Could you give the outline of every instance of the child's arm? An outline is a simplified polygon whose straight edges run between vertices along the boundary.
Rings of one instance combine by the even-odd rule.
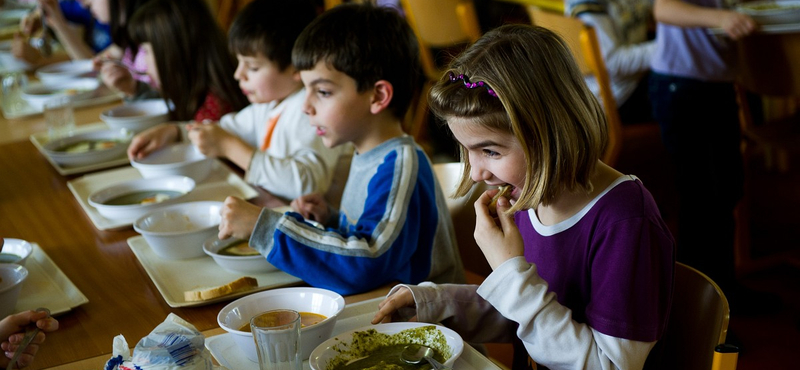
[[[243,170],[247,171],[255,149],[238,137],[228,132],[217,124],[208,124],[195,122],[187,125],[188,135],[189,140],[196,146],[201,153],[208,157],[220,157],[227,158]]]
[[[168,143],[177,141],[180,137],[180,129],[176,124],[164,123],[146,130],[138,134],[134,137],[129,145],[127,152],[128,156],[131,160],[144,158],[150,153],[159,149]]]
[[[724,9],[704,7],[688,3],[681,0],[655,0],[654,7],[654,14],[656,21],[663,23],[684,27],[689,27],[722,28],[729,36],[735,40],[745,36],[751,33],[757,28],[757,24],[750,16],[730,10]]]

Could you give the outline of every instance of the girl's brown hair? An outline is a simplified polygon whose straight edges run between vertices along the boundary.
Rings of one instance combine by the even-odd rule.
[[[171,120],[191,120],[202,105],[208,93],[213,92],[216,96],[230,104],[235,112],[249,104],[233,77],[236,66],[233,55],[228,50],[225,36],[213,17],[205,1],[201,0],[151,0],[136,10],[128,23],[128,31],[132,40],[137,46],[147,42],[152,45],[161,84],[161,93],[165,100],[174,104]]]
[[[450,64],[449,70],[430,91],[429,105],[434,114],[446,121],[451,117],[466,118],[471,122],[495,130],[511,133],[521,144],[528,167],[521,170],[526,172],[525,181],[519,197],[509,212],[546,205],[563,191],[580,189],[591,190],[590,176],[608,141],[607,123],[601,107],[587,87],[567,46],[555,33],[543,28],[519,24],[502,26],[488,32]],[[460,146],[461,161],[466,165],[455,197],[465,195],[474,184],[470,176],[471,169],[465,147]],[[450,74],[467,76],[471,82],[484,81],[498,96],[489,95],[486,88],[466,89],[462,80],[450,81]]]

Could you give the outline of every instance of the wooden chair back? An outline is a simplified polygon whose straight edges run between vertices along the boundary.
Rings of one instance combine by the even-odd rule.
[[[716,283],[700,271],[681,263],[675,263],[674,292],[669,319],[665,333],[662,338],[660,358],[648,364],[660,369],[709,370],[709,369],[728,370],[735,369],[739,352],[714,352],[718,345],[725,343],[729,321],[729,306],[725,295]]]
[[[550,30],[560,35],[569,47],[581,72],[586,76],[594,76],[600,88],[600,99],[607,118],[609,138],[607,146],[602,159],[607,165],[614,166],[620,154],[623,134],[621,121],[617,109],[617,105],[611,89],[610,81],[596,34],[593,27],[584,24],[581,20],[553,12],[543,10],[535,6],[528,6],[527,10],[533,24]]]

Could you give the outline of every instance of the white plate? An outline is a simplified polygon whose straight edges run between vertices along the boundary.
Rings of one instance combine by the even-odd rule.
[[[235,343],[231,334],[225,333],[205,339],[205,345],[220,365],[230,369],[245,370],[258,370],[258,364],[247,359],[244,353]],[[378,304],[384,298],[380,297],[369,300],[347,305],[338,318],[333,331],[334,336],[347,331],[370,325],[371,320],[378,308]],[[462,354],[456,361],[453,368],[460,370],[500,370],[500,368],[465,342]],[[303,361],[303,369],[310,370],[309,361]]]
[[[768,34],[777,34],[796,33],[800,32],[800,23],[789,23],[785,24],[781,24],[761,25],[755,33]],[[708,31],[713,34],[718,35],[725,35],[725,31],[720,28],[709,28]]]
[[[100,230],[105,230],[125,228],[132,225],[133,220],[119,220],[109,219],[103,216],[93,207],[88,202],[88,197],[94,192],[120,182],[143,178],[136,168],[128,166],[121,168],[90,174],[67,182],[68,187],[96,228]],[[252,199],[258,195],[257,191],[235,174],[224,164],[218,160],[214,160],[211,172],[206,179],[198,183],[193,191],[181,198],[181,202],[202,201],[224,201],[227,196],[237,196],[244,199]]]
[[[72,60],[48,65],[38,69],[35,73],[36,77],[45,84],[49,84],[69,79],[73,79],[79,77],[94,77],[95,73],[93,71],[93,61],[90,59],[85,59],[81,60]]]
[[[197,306],[231,300],[257,291],[301,284],[302,280],[286,273],[281,271],[277,271],[266,273],[257,273],[239,274],[228,272],[217,265],[211,257],[205,256],[187,260],[166,260],[156,255],[142,236],[136,236],[128,239],[128,244],[163,297],[170,307],[182,307]],[[191,290],[206,286],[219,286],[235,280],[243,276],[250,276],[258,280],[258,287],[253,290],[236,293],[210,300],[197,302],[189,302],[184,299],[184,291]]]
[[[45,145],[49,140],[47,132],[41,132],[30,135],[30,140],[34,145],[59,173],[63,176],[75,174],[79,174],[119,166],[130,163],[126,154],[117,158],[108,160],[108,161],[81,166],[62,166],[55,161],[44,148]],[[78,126],[73,132],[79,134],[87,132],[108,130],[109,128],[105,123],[95,123],[94,124],[82,125]]]
[[[29,272],[28,278],[23,284],[19,300],[16,307],[16,312],[34,309],[41,307],[46,307],[55,315],[69,311],[73,308],[88,302],[87,298],[36,243],[31,243],[33,247],[33,252],[26,262],[26,267]]]

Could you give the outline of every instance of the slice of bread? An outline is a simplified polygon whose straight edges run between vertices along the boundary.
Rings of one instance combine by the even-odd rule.
[[[227,295],[252,289],[258,287],[258,282],[255,278],[245,276],[231,282],[220,286],[210,287],[204,287],[184,292],[184,297],[187,302],[192,302],[209,300]]]

